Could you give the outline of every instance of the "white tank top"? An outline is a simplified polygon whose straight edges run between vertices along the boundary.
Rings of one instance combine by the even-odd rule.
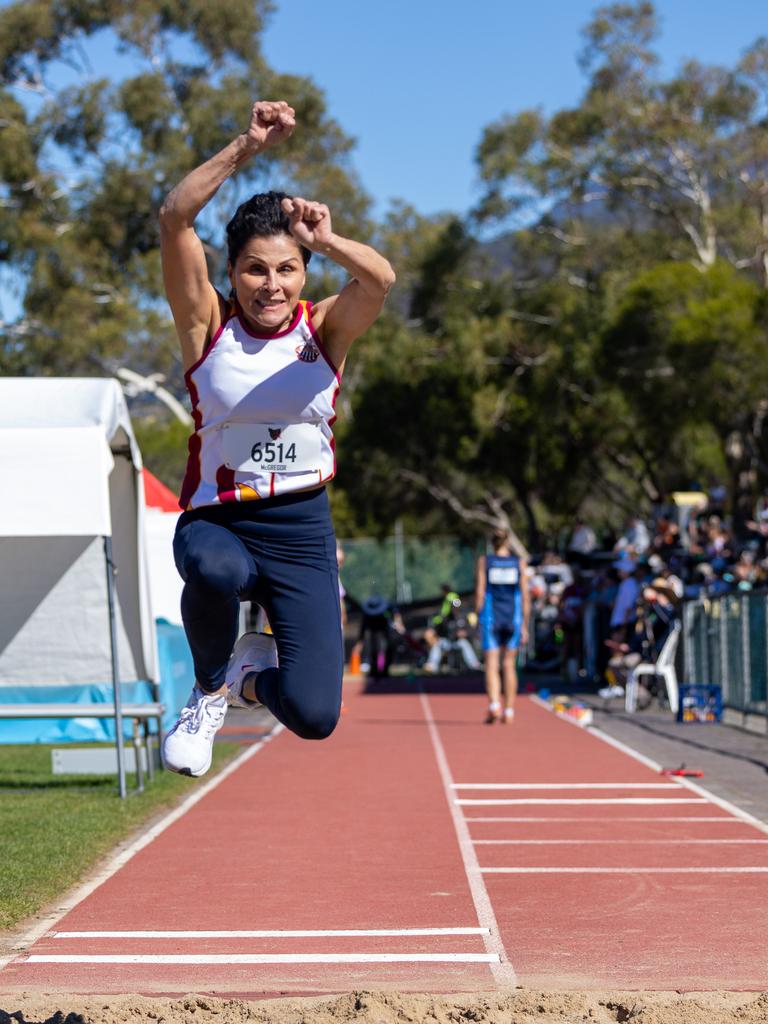
[[[341,380],[336,368],[332,365],[311,325],[311,303],[301,300],[289,328],[275,335],[260,335],[247,326],[237,308],[226,310],[224,322],[201,358],[184,375],[191,398],[195,430],[189,440],[189,457],[179,505],[185,509],[228,502],[253,500],[318,487],[335,476],[336,466],[332,428]]]

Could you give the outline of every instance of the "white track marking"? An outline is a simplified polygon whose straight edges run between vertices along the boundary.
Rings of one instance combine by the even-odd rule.
[[[742,838],[726,839],[644,839],[640,840],[632,839],[569,839],[484,839],[474,840],[474,845],[609,845],[613,846],[618,844],[633,845],[661,845],[668,844],[677,846],[695,844],[768,844],[768,839],[746,839]]]
[[[260,930],[204,931],[161,930],[153,931],[64,931],[54,933],[52,937],[58,939],[89,938],[148,939],[171,938],[216,939],[269,938],[382,937],[449,936],[464,935],[488,935],[488,928],[406,928],[404,929],[339,929],[317,930]]]
[[[558,874],[565,873],[584,873],[593,874],[616,873],[625,873],[639,875],[651,873],[681,874],[688,873],[738,873],[742,874],[751,873],[768,873],[768,866],[756,867],[604,867],[551,867],[529,866],[527,867],[489,867],[480,869],[484,874],[491,873],[505,874],[548,873]]]
[[[732,816],[721,815],[708,817],[694,816],[659,816],[653,817],[633,816],[621,817],[611,816],[573,817],[551,816],[547,817],[475,816],[465,816],[466,822],[497,823],[505,822],[520,823],[539,823],[578,822],[583,824],[594,822],[610,822],[616,824],[627,822],[652,822],[678,824],[693,822],[716,822],[730,824],[745,824]]]
[[[498,986],[504,989],[513,989],[517,984],[517,978],[503,944],[493,908],[481,872],[474,847],[463,814],[455,805],[451,791],[453,780],[445,753],[426,693],[420,688],[419,696],[440,775],[456,833],[460,851],[479,924],[489,931],[484,940],[491,964],[491,971]]]
[[[555,805],[662,805],[701,804],[709,802],[703,798],[660,798],[628,797],[626,798],[524,798],[502,799],[464,799],[454,800],[455,804],[465,806]]]
[[[762,832],[768,834],[768,823],[762,821],[729,801],[714,794],[697,783],[686,777],[679,777],[678,784],[703,797],[709,802],[715,804],[742,821],[753,826]],[[658,771],[662,770],[661,766],[620,741],[614,739],[595,727],[589,731],[597,738]]]
[[[306,954],[190,954],[153,955],[149,954],[61,955],[31,955],[21,964],[130,964],[145,965],[168,964],[182,965],[191,964],[228,965],[235,964],[335,964],[374,963],[480,963],[492,965],[500,963],[498,954],[492,953],[310,953]]]
[[[121,849],[104,864],[93,877],[67,894],[53,912],[46,916],[19,939],[16,952],[8,957],[0,958],[0,971],[23,950],[28,948],[43,935],[50,931],[58,921],[111,877],[138,853],[251,758],[284,729],[283,724],[277,724],[273,730],[223,768],[217,775],[196,789],[177,807],[149,829],[138,839]]]
[[[762,832],[768,834],[768,823],[764,822],[727,800],[712,793],[688,778],[681,776],[676,778],[677,784],[703,796],[709,802],[715,804],[742,821],[753,826]],[[595,726],[587,727],[591,735],[619,750],[648,767],[655,772],[663,772],[663,767],[655,761],[647,757],[621,741],[617,740],[605,733]],[[553,707],[533,694],[530,700],[553,714]],[[560,716],[560,720],[572,726],[584,728],[565,716]]]
[[[576,783],[562,782],[560,783],[491,783],[453,784],[451,789],[492,790],[559,790],[563,789],[586,790],[610,790],[614,789],[631,790],[650,790],[655,789],[674,790],[678,788],[675,783]]]

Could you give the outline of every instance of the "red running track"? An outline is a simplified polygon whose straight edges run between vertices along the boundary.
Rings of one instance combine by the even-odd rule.
[[[767,938],[768,831],[746,823],[694,786],[662,777],[652,768],[527,699],[521,700],[512,726],[482,726],[483,700],[460,682],[429,681],[429,692],[350,683],[344,692],[348,711],[331,740],[313,745],[282,732],[251,756],[77,904],[0,973],[0,990],[168,993],[194,991],[249,996],[379,989],[444,992],[490,990],[507,987],[761,990],[768,987]]]

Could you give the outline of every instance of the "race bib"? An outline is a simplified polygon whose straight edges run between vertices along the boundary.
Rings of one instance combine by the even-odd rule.
[[[519,571],[517,567],[511,566],[494,566],[489,569],[488,575],[489,583],[496,585],[517,585],[519,581]]]
[[[255,424],[245,423],[225,424],[223,428],[222,446],[226,466],[241,473],[253,475],[271,472],[286,473],[303,473],[320,471],[322,463],[322,435],[319,423],[309,422],[294,424]]]

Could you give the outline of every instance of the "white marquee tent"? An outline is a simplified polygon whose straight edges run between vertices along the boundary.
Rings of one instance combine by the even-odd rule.
[[[13,687],[27,701],[35,700],[34,687],[113,683],[112,647],[105,554],[111,548],[116,571],[114,592],[117,664],[120,682],[158,681],[156,638],[149,593],[144,535],[144,497],[140,457],[122,390],[115,379],[0,378],[0,472],[4,486],[0,510],[0,701]]]

